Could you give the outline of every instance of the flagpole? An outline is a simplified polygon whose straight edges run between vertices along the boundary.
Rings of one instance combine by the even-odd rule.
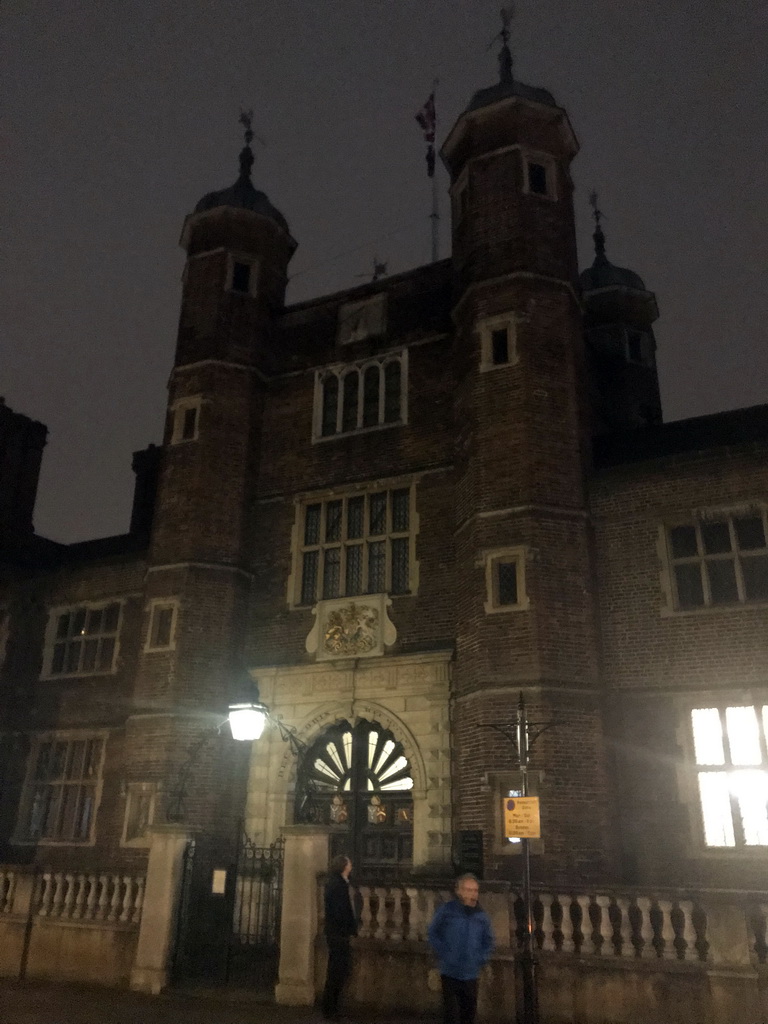
[[[438,199],[437,176],[434,170],[431,177],[432,191],[432,209],[430,217],[431,221],[431,232],[432,252],[431,257],[433,263],[439,261],[439,212]],[[433,95],[435,98],[435,135],[437,122],[436,111],[436,89],[439,81],[436,78],[433,82]]]

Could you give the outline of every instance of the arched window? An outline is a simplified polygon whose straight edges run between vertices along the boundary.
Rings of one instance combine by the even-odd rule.
[[[384,423],[396,422],[401,419],[401,370],[399,361],[389,361],[384,368],[385,381],[384,386]]]
[[[354,431],[358,425],[358,405],[359,373],[355,370],[347,373],[343,379],[343,391],[342,432]]]
[[[323,733],[302,757],[297,784],[295,816],[297,822],[314,822],[332,826],[332,853],[344,852],[356,863],[363,874],[392,876],[400,868],[409,867],[412,859],[412,829],[413,803],[410,795],[413,785],[410,766],[402,745],[391,732],[376,722],[362,720],[353,726],[347,721],[338,722]]]
[[[323,381],[322,415],[321,424],[321,436],[329,436],[336,433],[338,398],[339,383],[338,378],[335,374],[329,374]]]
[[[374,365],[366,368],[364,376],[363,393],[363,428],[379,424],[380,365]]]

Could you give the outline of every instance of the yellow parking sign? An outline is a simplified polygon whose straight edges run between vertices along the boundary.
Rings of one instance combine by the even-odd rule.
[[[506,838],[535,839],[541,837],[540,824],[539,797],[504,797],[503,802],[504,828]]]

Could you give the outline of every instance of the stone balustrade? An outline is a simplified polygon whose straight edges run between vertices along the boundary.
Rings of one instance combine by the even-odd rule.
[[[141,917],[145,877],[111,873],[54,871],[47,870],[39,873],[31,900],[32,915],[55,920],[110,922],[129,925],[138,923]],[[0,914],[12,915],[19,912],[16,899],[20,878],[30,879],[30,872],[0,866]]]
[[[768,899],[765,894],[749,895],[716,891],[693,894],[674,891],[635,891],[626,889],[592,893],[538,889],[534,894],[534,948],[540,953],[652,961],[685,961],[711,964],[740,962],[767,963],[766,927],[768,922]],[[356,889],[361,938],[392,943],[426,940],[428,926],[437,906],[453,897],[450,889],[424,885],[395,884],[375,886],[361,885]],[[525,928],[524,904],[519,892],[495,890],[483,893],[482,902],[492,917],[498,949],[519,949]],[[712,941],[724,918],[728,919],[729,940]],[[738,952],[732,942],[741,935],[744,947]]]

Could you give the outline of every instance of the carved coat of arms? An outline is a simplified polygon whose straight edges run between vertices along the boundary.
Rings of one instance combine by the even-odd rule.
[[[352,603],[332,610],[327,617],[323,642],[323,648],[326,653],[335,656],[360,656],[368,653],[378,645],[379,614],[377,609],[369,605]]]

